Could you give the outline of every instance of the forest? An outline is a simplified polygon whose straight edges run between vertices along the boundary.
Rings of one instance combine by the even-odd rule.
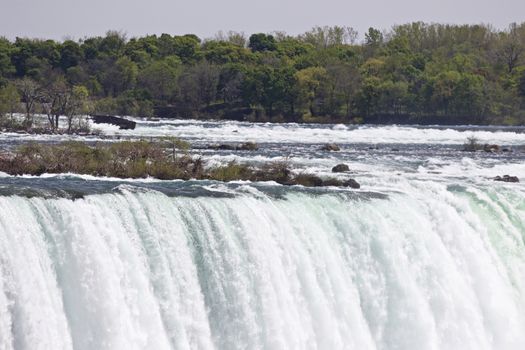
[[[25,127],[30,128],[36,113],[47,115],[50,129],[57,130],[59,118],[66,118],[69,132],[76,126],[75,116],[87,114],[121,115],[154,118],[166,117],[286,122],[390,123],[433,124],[495,124],[516,125],[525,123],[525,24],[512,24],[502,31],[487,25],[453,25],[416,22],[392,27],[385,31],[371,28],[361,36],[351,27],[316,27],[300,35],[289,35],[283,32],[257,33],[249,36],[239,32],[219,32],[213,38],[202,39],[194,35],[152,35],[128,38],[123,32],[109,31],[105,36],[61,41],[25,38],[8,39],[0,37],[0,114],[5,124],[14,113],[23,113]]]

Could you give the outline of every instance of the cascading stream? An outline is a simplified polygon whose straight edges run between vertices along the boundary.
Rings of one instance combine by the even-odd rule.
[[[283,198],[268,195],[248,185],[237,188],[235,198],[170,197],[156,191],[128,188],[116,193],[90,195],[78,200],[0,196],[0,349],[521,349],[525,348],[525,193],[522,187],[503,184],[491,187],[479,185],[454,186],[432,181],[406,181],[385,198],[356,199],[341,192],[319,194],[288,191]]]

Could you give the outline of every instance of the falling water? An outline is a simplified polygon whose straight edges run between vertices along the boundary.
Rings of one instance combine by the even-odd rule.
[[[453,185],[432,181],[399,181],[396,189],[380,195],[356,195],[348,191],[283,191],[279,196],[246,184],[229,190],[228,196],[171,196],[159,191],[129,186],[77,199],[58,197],[7,195],[0,197],[0,349],[525,349],[525,193],[522,187],[507,185]]]

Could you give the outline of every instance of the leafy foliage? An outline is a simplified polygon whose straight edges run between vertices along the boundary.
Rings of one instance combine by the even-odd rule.
[[[84,87],[98,112],[144,116],[207,117],[246,119],[332,122],[337,121],[436,123],[525,123],[525,24],[511,24],[506,30],[498,31],[486,25],[447,25],[416,22],[394,26],[389,32],[371,28],[366,32],[362,43],[357,43],[357,32],[350,27],[317,27],[299,36],[290,36],[283,32],[253,34],[248,38],[242,33],[218,33],[215,38],[202,41],[194,35],[175,36],[164,34],[129,39],[120,32],[108,32],[106,36],[59,42],[48,40],[18,38],[13,42],[0,37],[0,87],[17,86],[23,112],[27,115],[26,124],[31,125],[31,115],[45,103],[49,104],[54,82],[59,81],[70,93],[76,85]],[[9,113],[3,96],[1,114]]]

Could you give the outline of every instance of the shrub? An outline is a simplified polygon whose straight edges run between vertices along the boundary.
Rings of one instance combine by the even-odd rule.
[[[483,148],[483,146],[478,142],[479,140],[474,136],[470,136],[469,138],[468,136],[466,143],[464,143],[463,147],[463,151],[465,151],[474,152]]]
[[[288,184],[290,181],[291,172],[290,167],[288,160],[280,161],[264,164],[256,174],[255,180],[260,181],[274,181],[278,183],[284,184]]]
[[[244,180],[251,180],[253,177],[253,170],[249,166],[237,163],[236,161],[232,161],[226,165],[211,169],[208,174],[208,178],[215,180],[221,181]]]
[[[208,179],[220,181],[246,180],[257,181],[275,181],[281,184],[288,185],[297,184],[309,187],[324,186],[342,186],[359,188],[359,184],[353,180],[342,181],[335,179],[324,180],[315,175],[301,173],[293,178],[288,161],[268,163],[257,169],[248,165],[233,161],[225,165],[205,170],[202,158],[194,158],[187,154],[175,157],[165,150],[165,143],[159,142],[133,141],[127,141],[111,144],[97,144],[90,146],[83,142],[69,141],[54,145],[31,143],[21,146],[13,154],[0,154],[0,170],[9,174],[16,175],[26,174],[37,175],[44,173],[58,173],[69,172],[99,176],[106,176],[124,178],[144,178],[149,176],[164,180],[177,179]]]

